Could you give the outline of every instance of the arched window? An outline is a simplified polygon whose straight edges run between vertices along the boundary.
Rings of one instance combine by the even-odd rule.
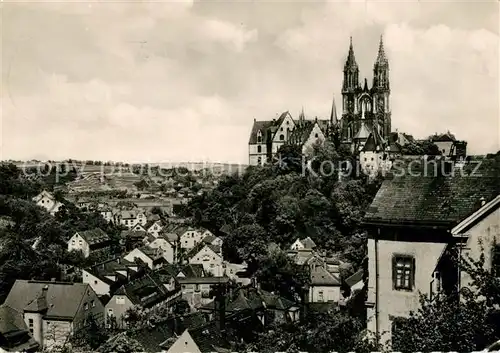
[[[320,137],[319,136],[316,132],[315,137],[316,138]]]
[[[262,148],[261,148],[260,144],[257,148],[257,152],[260,153],[261,153]]]
[[[262,164],[262,160],[261,157],[258,157],[257,162],[258,165],[261,165]]]
[[[262,142],[262,133],[260,129],[257,133],[257,142],[260,143]]]
[[[282,141],[284,140],[284,136],[282,133],[279,138],[281,142]]]

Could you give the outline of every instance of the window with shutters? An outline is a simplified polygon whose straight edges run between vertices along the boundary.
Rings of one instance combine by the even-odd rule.
[[[500,244],[496,244],[493,248],[492,259],[492,268],[491,266],[492,274],[495,276],[500,277]]]
[[[402,255],[395,255],[393,258],[393,288],[396,290],[412,290],[414,285],[415,271],[415,261],[412,256]]]

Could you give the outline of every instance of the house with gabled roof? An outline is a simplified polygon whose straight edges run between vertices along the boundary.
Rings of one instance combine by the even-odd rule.
[[[298,304],[288,299],[261,289],[252,287],[242,287],[233,292],[226,295],[225,302],[225,308],[226,316],[233,315],[243,311],[251,311],[257,316],[264,327],[274,323],[296,322],[299,318],[299,312],[300,308]],[[215,299],[200,307],[200,311],[209,313],[211,318],[215,318],[215,310],[216,312]]]
[[[183,266],[181,270],[177,273],[177,277],[194,278],[203,277],[205,276],[204,269],[202,264],[185,264],[187,265]]]
[[[205,244],[198,250],[198,248],[192,249],[197,251],[193,251],[188,254],[188,262],[191,264],[199,264],[203,265],[204,270],[206,273],[210,273],[215,276],[222,276],[224,272],[222,254],[220,246]]]
[[[138,223],[130,229],[133,231],[140,232],[146,232],[146,227],[139,223]]]
[[[401,155],[401,151],[398,145],[394,143],[390,143],[383,139],[378,131],[375,130],[369,134],[368,138],[359,152],[359,159],[361,170],[368,175],[373,175],[379,172],[386,172],[391,169],[393,161],[396,157]]]
[[[123,257],[126,261],[135,262],[138,260],[142,261],[147,264],[148,267],[153,270],[158,269],[168,263],[166,259],[163,256],[163,252],[159,249],[153,249],[147,246],[142,247],[133,249],[133,250]]]
[[[459,272],[448,249],[458,243],[454,233],[465,242],[465,249],[470,246],[471,255],[477,253],[474,244],[480,234],[486,235],[495,231],[498,221],[494,216],[488,219],[486,210],[486,206],[500,195],[500,170],[499,161],[485,159],[479,164],[470,163],[459,167],[451,162],[445,161],[425,161],[417,165],[413,164],[406,166],[405,173],[398,173],[388,177],[382,184],[366,213],[364,223],[368,233],[368,291],[366,304],[368,321],[368,331],[382,335],[382,340],[390,343],[393,331],[398,329],[398,322],[409,316],[410,311],[419,309],[419,293],[431,295],[437,290],[436,285],[439,284],[441,290],[448,293],[455,290]],[[478,233],[471,233],[471,243],[467,244],[468,230],[460,231],[459,225],[465,225],[470,217],[480,213],[481,207],[485,212],[482,218],[486,222],[476,228]],[[490,237],[489,241],[489,247],[493,246]]]
[[[193,249],[197,245],[201,243],[204,237],[203,232],[195,228],[183,225],[181,225],[173,229],[173,232],[178,235],[179,239],[179,244],[182,249],[189,250]]]
[[[89,257],[92,252],[99,251],[109,247],[111,240],[109,236],[103,231],[99,228],[95,228],[95,229],[77,232],[68,240],[68,251],[80,250],[85,257]]]
[[[220,237],[219,237],[212,235],[206,235],[202,240],[203,243],[206,244],[222,247],[223,243],[223,239]]]
[[[305,119],[304,112],[302,111],[297,121],[293,119],[290,112],[284,112],[276,119],[265,121],[257,121],[255,118],[249,140],[249,165],[262,165],[273,160],[280,147],[291,141],[296,144],[299,144],[307,149],[307,147],[325,138],[331,125],[331,120],[324,120],[316,119],[313,121]],[[299,126],[299,130],[294,135],[294,130]],[[289,139],[293,136],[293,140]]]
[[[143,276],[125,284],[115,292],[105,307],[107,325],[110,326],[112,322],[116,323],[118,328],[124,328],[127,326],[125,320],[127,311],[133,307],[139,307],[144,310],[150,309],[156,306],[170,303],[181,297],[180,285],[175,278],[170,272],[160,269],[153,272],[149,272]]]
[[[319,123],[317,118],[314,120],[305,120],[304,113],[303,110],[297,122],[294,129],[290,134],[288,141],[289,144],[292,144],[300,147],[303,155],[310,155],[315,144],[322,144],[326,139],[325,133],[322,129]]]
[[[16,330],[21,333],[27,330],[32,338],[38,343],[41,348],[50,349],[65,344],[72,334],[84,328],[86,320],[91,316],[96,320],[98,324],[103,322],[103,312],[104,308],[92,288],[87,284],[78,283],[16,280],[0,310],[0,322],[4,322],[10,326],[10,331]]]
[[[298,239],[291,245],[290,249],[292,250],[311,249],[311,250],[316,248],[316,244],[315,243],[310,237],[307,237],[302,239]]]
[[[150,234],[155,235],[153,236],[158,237],[163,228],[163,222],[160,220],[148,220],[148,221],[144,227],[146,231]]]
[[[196,277],[179,277],[179,276],[175,279],[180,283],[182,292],[182,298],[187,301],[189,305],[193,308],[197,308],[208,303],[212,300],[210,296],[210,290],[214,288],[215,285],[226,284],[231,280],[227,277],[214,277],[210,276]]]
[[[89,284],[98,296],[109,296],[122,285],[133,279],[141,276],[145,273],[144,268],[146,264],[141,265],[119,257],[117,258],[110,259],[87,268],[82,269],[82,282]]]
[[[173,264],[175,261],[175,252],[176,248],[168,239],[163,236],[156,237],[150,233],[145,239],[146,242],[146,246],[152,249],[157,249],[161,250],[163,256],[168,263]]]
[[[64,204],[56,200],[53,194],[45,190],[43,190],[43,191],[32,199],[34,203],[35,203],[39,206],[45,208],[51,215],[55,215],[63,205]]]
[[[340,277],[340,273],[335,273],[328,271],[325,265],[312,263],[309,267],[310,267],[309,303],[333,302],[338,303],[341,299],[341,287],[342,283]]]
[[[135,208],[133,209],[129,209],[119,210],[115,215],[115,223],[120,224],[128,228],[128,229],[132,229],[138,224],[144,227],[147,221],[147,218],[144,212],[141,209]]]

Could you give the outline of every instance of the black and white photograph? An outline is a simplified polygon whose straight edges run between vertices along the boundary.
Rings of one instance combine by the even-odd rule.
[[[107,353],[243,353],[500,352],[500,1],[493,0],[0,0],[1,65],[0,114],[0,352]]]

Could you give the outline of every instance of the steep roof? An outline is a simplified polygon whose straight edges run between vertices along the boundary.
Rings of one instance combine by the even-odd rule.
[[[354,286],[357,283],[363,280],[364,275],[364,271],[362,270],[363,269],[359,270],[355,273],[349,277],[345,280],[346,284],[350,287]]]
[[[377,146],[379,149],[379,151],[383,151],[385,144],[386,146],[386,142],[382,137],[377,129],[374,129],[369,135],[364,146],[363,147],[363,151],[366,152],[368,151],[373,152],[377,151]]]
[[[360,128],[356,134],[353,139],[368,139],[371,133],[371,131],[369,127],[363,122]]]
[[[290,113],[287,111],[281,114],[279,118],[274,120],[260,121],[254,120],[254,122],[251,133],[250,132],[249,144],[257,144],[257,136],[259,129],[262,134],[262,143],[270,142],[273,138],[278,128],[282,123],[287,116],[290,116]]]
[[[300,240],[300,241],[305,248],[308,249],[314,249],[316,246],[315,242],[309,237],[307,237],[305,238]]]
[[[91,246],[97,245],[108,242],[110,239],[108,235],[103,231],[99,228],[95,228],[95,229],[78,232],[76,233],[78,234]]]
[[[178,338],[172,346],[168,349],[167,353],[180,353],[184,352],[197,353],[201,353],[201,351],[189,333],[186,329],[183,334],[180,336]]]
[[[322,266],[314,266],[311,270],[311,275],[310,273],[311,281],[311,286],[340,286],[341,284],[339,276],[331,273]]]
[[[73,319],[78,311],[80,304],[84,297],[86,291],[90,288],[88,284],[78,283],[49,282],[41,281],[16,280],[6,299],[4,304],[20,312],[22,312],[39,294],[45,286],[48,286],[46,295],[48,308],[45,316],[52,317],[57,317],[69,319]]]
[[[161,302],[165,300],[179,290],[178,284],[173,291],[168,291],[166,287],[162,284],[168,283],[169,279],[174,277],[164,273],[158,272],[153,272],[147,274],[144,276],[128,283],[120,288],[115,294],[126,295],[133,304],[148,307]]]
[[[184,274],[186,278],[190,278],[203,277],[204,273],[203,265],[201,264],[188,264],[182,268],[180,272]]]
[[[467,217],[479,208],[481,198],[488,202],[498,195],[500,191],[500,160],[484,160],[477,163],[466,164],[462,169],[456,169],[449,175],[436,175],[435,170],[442,170],[437,161],[428,162],[422,161],[418,164],[407,165],[399,164],[397,174],[383,182],[365,216],[365,223],[425,224],[430,225],[442,225],[446,227],[452,227]]]
[[[267,140],[267,136],[269,127],[273,124],[273,121],[254,121],[254,122],[251,133],[250,134],[249,144],[257,144],[257,135],[259,130],[261,131],[262,135],[262,143],[265,143]]]

